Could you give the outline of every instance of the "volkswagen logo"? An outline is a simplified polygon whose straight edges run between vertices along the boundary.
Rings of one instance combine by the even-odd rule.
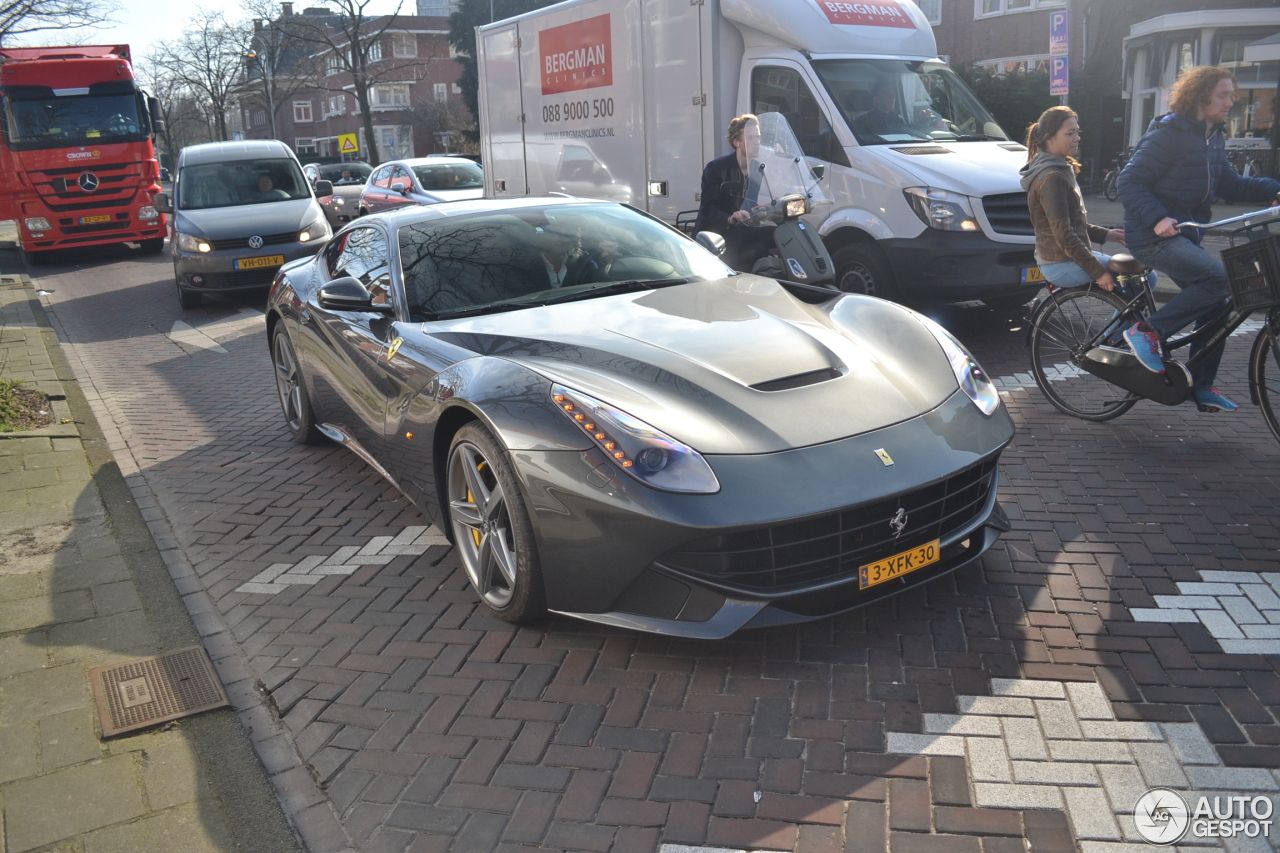
[[[85,193],[90,193],[96,190],[99,186],[100,182],[98,177],[92,173],[83,173],[78,180],[78,184]]]
[[[256,249],[261,248],[264,242],[261,236],[254,235],[249,238],[248,243],[249,247]]]
[[[894,516],[890,519],[889,524],[893,532],[893,538],[898,538],[904,530],[908,522],[908,515],[905,509],[899,508]]]

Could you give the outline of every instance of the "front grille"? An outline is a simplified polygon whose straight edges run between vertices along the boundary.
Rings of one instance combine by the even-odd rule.
[[[1028,195],[1024,192],[985,196],[982,201],[987,218],[995,232],[1008,235],[1031,236],[1035,234],[1028,205]]]
[[[63,227],[63,232],[67,234],[76,234],[115,230],[126,230],[132,228],[132,223],[128,221],[113,221],[115,222]]]
[[[212,248],[216,250],[233,249],[249,249],[249,236],[209,241]],[[266,235],[261,235],[264,246],[269,245],[297,242],[300,231],[291,231],[282,233]]]
[[[279,267],[274,267],[231,273],[219,273],[203,274],[203,280],[198,286],[206,288],[221,289],[227,289],[258,286],[266,287],[272,284]]]
[[[656,561],[658,565],[690,576],[750,592],[782,592],[856,576],[860,566],[958,532],[977,519],[986,506],[994,485],[997,460],[993,458],[931,485],[884,500],[790,522],[696,540],[664,554]],[[889,522],[901,508],[907,512],[907,528],[895,539]]]

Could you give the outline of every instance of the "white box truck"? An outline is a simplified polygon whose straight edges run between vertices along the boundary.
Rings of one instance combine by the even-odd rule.
[[[1012,302],[1026,300],[1041,286],[1033,255],[1033,231],[1018,173],[1026,158],[1025,147],[1010,139],[952,70],[936,58],[936,42],[924,15],[910,0],[571,0],[478,28],[479,120],[487,196],[499,198],[557,192],[626,202],[670,222],[699,205],[703,165],[732,150],[724,135],[729,121],[736,114],[778,112],[786,115],[832,202],[813,219],[834,259],[841,289],[903,300]]]

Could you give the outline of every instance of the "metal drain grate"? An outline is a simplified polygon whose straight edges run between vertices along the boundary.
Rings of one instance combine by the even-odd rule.
[[[197,646],[111,666],[94,668],[89,674],[105,738],[216,708],[227,706],[229,702],[203,647]]]

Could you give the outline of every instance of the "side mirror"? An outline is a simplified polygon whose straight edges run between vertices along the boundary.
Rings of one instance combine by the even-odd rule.
[[[392,184],[392,190],[403,195],[407,194],[408,190],[408,185],[402,182],[397,182]]]
[[[154,133],[159,134],[165,132],[165,123],[162,114],[159,99],[148,95],[147,100],[148,110]]]
[[[333,186],[332,182],[325,180],[317,180],[314,185],[315,193],[318,198],[330,196],[333,194]]]
[[[726,246],[725,241],[722,236],[716,233],[707,231],[700,231],[694,238],[697,243],[715,255],[719,256],[723,255],[726,250]]]
[[[821,181],[825,175],[825,165],[821,164],[815,164],[810,167],[815,179]]]
[[[163,193],[157,193],[153,198],[152,205],[158,212],[168,214],[173,213],[173,207],[167,194]]]
[[[351,277],[343,277],[334,280],[323,286],[318,293],[318,302],[321,308],[338,311],[368,312],[391,315],[395,312],[390,303],[374,304],[371,293],[358,279]]]

